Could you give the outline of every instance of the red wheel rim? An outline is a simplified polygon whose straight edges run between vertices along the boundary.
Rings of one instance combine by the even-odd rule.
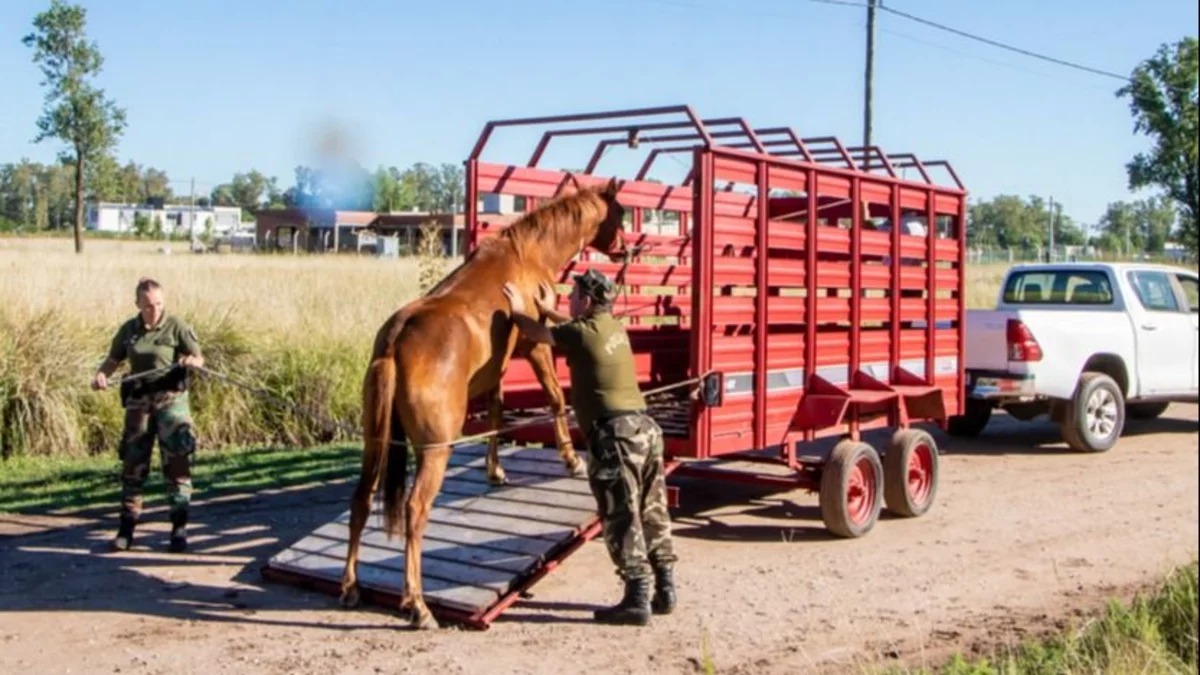
[[[927,445],[922,443],[914,447],[909,457],[906,472],[906,488],[910,499],[915,506],[921,506],[927,501],[932,491],[933,477],[933,450]]]
[[[846,493],[847,512],[850,519],[855,525],[862,525],[869,521],[872,515],[876,498],[877,478],[874,466],[867,457],[862,457],[855,464],[848,478]]]

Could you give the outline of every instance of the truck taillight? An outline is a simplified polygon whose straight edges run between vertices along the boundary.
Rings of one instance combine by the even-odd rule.
[[[1043,357],[1042,349],[1030,330],[1020,319],[1008,319],[1006,327],[1007,344],[1009,361],[1026,362],[1040,361]]]

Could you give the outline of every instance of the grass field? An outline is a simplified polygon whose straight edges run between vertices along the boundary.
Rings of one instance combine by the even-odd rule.
[[[164,284],[167,310],[185,317],[198,331],[210,368],[267,389],[323,418],[355,426],[359,408],[359,383],[375,330],[392,311],[418,294],[422,275],[428,278],[429,258],[381,259],[367,256],[190,254],[180,242],[168,244],[174,253],[161,253],[162,243],[98,239],[86,239],[84,255],[75,255],[70,238],[0,238],[3,303],[0,307],[0,456],[37,455],[83,456],[115,448],[122,414],[114,392],[93,393],[86,386],[120,323],[135,314],[133,289],[139,277],[150,276]],[[263,402],[249,392],[198,377],[192,399],[200,440],[209,448],[252,443],[303,445],[338,439],[320,422]],[[990,303],[1005,267],[990,265],[968,269],[968,305],[982,308]],[[442,267],[435,277],[450,269],[451,260],[436,260]]]

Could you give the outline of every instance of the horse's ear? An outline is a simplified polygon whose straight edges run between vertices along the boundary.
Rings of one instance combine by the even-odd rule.
[[[566,197],[574,195],[582,191],[583,187],[579,182],[574,174],[567,172],[566,179],[561,182],[556,192],[556,197]]]
[[[618,181],[616,177],[612,177],[605,187],[603,192],[606,197],[615,198],[619,191],[623,183]]]

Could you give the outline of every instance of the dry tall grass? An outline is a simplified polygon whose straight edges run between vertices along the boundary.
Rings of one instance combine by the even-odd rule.
[[[986,263],[988,264],[968,265],[966,271],[966,304],[968,309],[988,309],[995,306],[1003,276],[1010,266],[1002,263]]]
[[[270,389],[324,417],[356,425],[358,386],[374,331],[391,312],[418,293],[418,261],[338,256],[274,256],[163,254],[155,243],[89,240],[81,257],[74,254],[67,239],[0,239],[1,294],[0,315],[0,454],[79,454],[111,448],[119,433],[120,411],[116,393],[92,393],[86,386],[119,324],[136,313],[133,288],[139,276],[152,276],[164,285],[167,309],[186,318],[197,330],[211,368]],[[213,445],[267,441],[302,443],[320,439],[328,431],[323,425],[258,401],[250,393],[198,378],[193,403],[202,442]]]
[[[116,393],[93,393],[86,386],[120,323],[135,314],[133,287],[139,277],[150,276],[164,284],[167,310],[183,316],[196,327],[210,368],[267,389],[318,414],[354,428],[358,424],[360,382],[374,334],[382,320],[453,266],[431,253],[435,239],[425,240],[430,251],[418,258],[386,259],[363,256],[285,255],[194,255],[176,243],[172,254],[160,253],[158,243],[88,239],[83,256],[74,254],[69,239],[21,239],[0,237],[0,420],[0,457],[16,454],[84,454],[112,449],[118,438],[121,414]],[[279,442],[302,444],[328,438],[327,426],[257,398],[254,394],[200,377],[196,379],[193,404],[202,444],[215,445]],[[968,307],[991,306],[1004,265],[968,269]]]

